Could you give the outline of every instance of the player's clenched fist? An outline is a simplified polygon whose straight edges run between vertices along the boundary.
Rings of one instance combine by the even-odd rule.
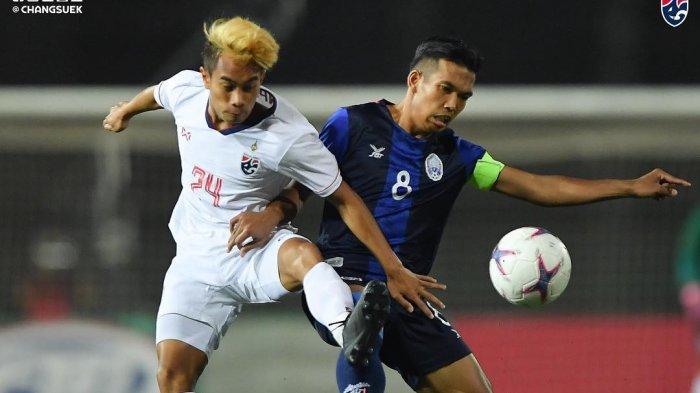
[[[126,116],[126,112],[123,107],[129,102],[123,101],[110,108],[110,112],[103,121],[103,128],[108,131],[117,132],[122,131],[127,128],[129,119]]]

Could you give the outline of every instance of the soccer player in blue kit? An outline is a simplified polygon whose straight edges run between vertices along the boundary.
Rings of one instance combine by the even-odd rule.
[[[406,96],[397,104],[384,100],[339,109],[330,118],[321,133],[321,139],[337,160],[343,177],[364,201],[376,219],[393,249],[407,268],[419,275],[428,275],[434,261],[440,239],[453,204],[466,183],[479,190],[492,190],[543,206],[573,205],[624,197],[660,199],[677,195],[677,187],[691,184],[658,168],[634,180],[587,180],[561,176],[543,176],[512,168],[496,160],[483,148],[456,135],[447,125],[465,108],[472,91],[482,60],[478,52],[456,39],[433,36],[418,45],[406,81]],[[409,386],[417,392],[491,392],[492,387],[472,352],[449,322],[434,306],[445,307],[440,302],[431,306],[433,317],[417,312],[410,312],[394,303],[368,364],[352,365],[345,356],[339,356],[336,374],[339,392],[384,392],[385,380],[381,362],[398,371]],[[387,280],[379,263],[349,230],[332,204],[326,203],[317,244],[325,258],[339,261],[336,271],[351,287],[357,298],[364,285],[372,280]],[[300,187],[285,190],[282,195],[292,203],[301,203],[308,193]],[[309,319],[325,341],[337,346],[327,328],[315,321],[304,304]]]

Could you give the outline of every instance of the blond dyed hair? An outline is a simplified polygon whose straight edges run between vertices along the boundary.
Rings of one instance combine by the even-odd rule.
[[[224,54],[232,57],[236,60],[246,64],[253,63],[266,71],[273,67],[278,58],[279,46],[269,31],[246,19],[238,17],[228,19],[224,18],[213,21],[210,25],[204,24],[204,32],[206,39],[205,47],[202,53],[203,63],[206,69],[211,73],[215,67],[220,55]]]

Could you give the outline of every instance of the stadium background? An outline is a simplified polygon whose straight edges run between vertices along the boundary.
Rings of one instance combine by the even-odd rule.
[[[244,1],[223,5],[218,2],[102,2],[83,0],[84,15],[18,15],[2,10],[3,55],[0,59],[0,284],[0,392],[150,391],[153,362],[149,346],[164,273],[175,250],[166,225],[179,191],[179,166],[173,125],[166,113],[147,114],[135,120],[125,134],[108,135],[100,130],[100,121],[112,105],[184,68],[197,68],[202,21],[221,15],[247,15],[271,29],[282,45],[281,59],[266,84],[294,102],[318,127],[336,107],[381,98],[400,100],[407,63],[418,40],[436,33],[453,33],[480,48],[487,59],[472,102],[454,125],[459,134],[486,147],[499,160],[530,171],[586,177],[636,177],[657,166],[696,182],[700,161],[700,55],[697,51],[698,24],[693,14],[676,30],[662,22],[658,2],[596,1],[573,5],[562,2],[400,2]],[[673,264],[677,239],[685,216],[700,200],[694,189],[666,202],[624,200],[570,208],[541,208],[495,194],[464,190],[450,219],[433,274],[447,284],[448,315],[471,346],[499,392],[686,392],[695,365],[691,332],[679,313]],[[301,313],[297,296],[275,305],[250,306],[234,324],[203,377],[197,392],[333,391],[335,351],[318,340]],[[555,303],[540,310],[520,310],[502,301],[491,287],[486,266],[494,244],[507,230],[524,225],[545,226],[568,245],[573,261],[572,279],[566,293]],[[296,222],[303,234],[315,239],[322,201],[314,199]],[[391,370],[387,392],[409,391]],[[108,373],[91,361],[97,353],[115,368]],[[125,356],[128,340],[146,355]],[[135,337],[122,338],[114,326],[131,330]],[[135,381],[130,388],[116,388],[126,380]]]

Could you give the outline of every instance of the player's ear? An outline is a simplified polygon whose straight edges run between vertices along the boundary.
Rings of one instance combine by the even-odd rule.
[[[264,70],[262,70],[260,77],[260,84],[263,84],[264,81],[266,76],[266,71]]]
[[[207,89],[210,89],[211,79],[211,77],[208,71],[202,66],[200,66],[199,71],[201,74],[203,78],[204,84]]]
[[[415,93],[417,90],[418,83],[419,83],[423,76],[421,71],[417,70],[418,69],[414,69],[408,74],[407,79],[407,84],[410,90]]]

